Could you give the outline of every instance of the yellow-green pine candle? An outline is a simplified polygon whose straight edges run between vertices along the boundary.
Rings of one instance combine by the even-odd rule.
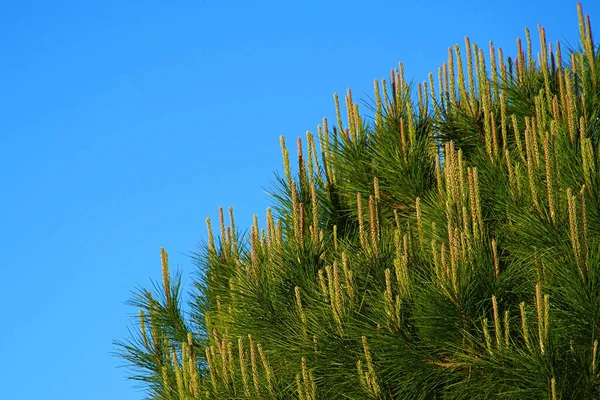
[[[362,336],[363,351],[365,356],[365,359],[367,363],[368,373],[368,377],[367,381],[372,391],[374,396],[379,397],[380,393],[380,388],[378,383],[376,374],[373,362],[369,348],[366,336]]]
[[[306,328],[306,316],[304,312],[301,299],[300,289],[297,285],[295,288],[295,294],[297,310],[299,316],[304,329]]]
[[[212,365],[210,368],[211,378],[211,382],[215,391],[217,390],[218,385],[217,374],[220,372],[216,364],[217,360],[215,346],[211,345],[207,350],[207,361],[208,359],[208,354],[210,354],[210,358],[212,361]],[[186,367],[184,371],[188,374],[186,380],[184,381],[189,382],[189,370],[187,367],[188,363],[187,362],[184,364]],[[186,343],[182,343],[182,355],[186,353],[186,358],[187,356]],[[209,364],[210,367],[210,361]]]
[[[485,343],[489,353],[491,354],[492,352],[492,348],[491,337],[489,333],[488,320],[487,318],[484,318],[482,322],[482,326],[484,335]]]
[[[498,279],[499,275],[499,261],[497,248],[497,244],[495,239],[492,239],[491,244],[492,252],[493,256],[494,270],[495,278]]]
[[[550,309],[549,304],[549,297],[551,297],[548,294],[544,295],[544,320],[543,318],[544,331],[543,333],[544,343],[548,343],[549,321],[549,313]]]
[[[467,60],[467,72],[469,87],[469,99],[471,110],[472,115],[475,115],[475,84],[473,68],[473,58],[471,45],[469,37],[465,35],[465,45]]]
[[[354,123],[355,121],[353,117],[353,106],[351,89],[347,89],[346,101],[347,119],[349,128],[350,136],[352,139],[356,139],[356,127]]]
[[[339,132],[343,131],[343,126],[341,116],[341,111],[339,103],[339,99],[338,95],[334,93],[333,98],[334,96],[334,101],[335,105],[338,128]]]
[[[581,228],[582,232],[581,236],[582,240],[583,252],[583,259],[585,275],[587,278],[588,274],[588,261],[589,257],[588,238],[588,231],[586,209],[586,201],[585,199],[586,187],[587,186],[583,185],[580,191],[580,196],[581,218]]]
[[[386,111],[386,115],[393,115],[392,111],[392,107],[391,105],[387,87],[387,83],[385,79],[380,80],[382,83],[383,97],[382,99],[385,111]],[[392,79],[392,83],[393,85],[393,81]]]
[[[302,141],[301,137],[297,137],[297,153],[298,167],[298,171],[300,190],[301,194],[307,188],[308,182],[308,173],[305,160],[303,154],[303,150]]]
[[[172,358],[173,366],[175,374],[177,388],[177,392],[179,397],[179,399],[186,399],[186,391],[184,383],[181,369],[179,368],[179,364],[176,353],[173,349],[172,354]]]
[[[297,391],[299,400],[307,400],[304,390],[304,387],[301,380],[300,374],[296,374],[295,378],[296,382]]]
[[[273,373],[262,347],[263,346],[259,343],[257,346],[263,367],[265,372],[267,384],[268,391],[272,394],[274,394],[274,390]]]
[[[163,289],[166,297],[167,306],[170,306],[171,302],[170,281],[168,255],[164,248],[160,248],[161,258],[162,271],[163,281]]]
[[[525,302],[520,302],[521,325],[523,337],[523,338],[529,350],[531,350],[531,345],[529,339],[528,328],[527,323],[525,306]]]
[[[502,148],[503,152],[507,151],[508,146],[508,142],[507,125],[508,124],[506,112],[507,104],[507,95],[504,91],[500,93],[500,108],[501,126]]]
[[[238,337],[238,349],[240,369],[241,373],[244,392],[247,397],[251,397],[249,382],[247,371],[247,366],[242,337]]]
[[[218,210],[219,218],[220,233],[221,249],[226,257],[228,255],[229,246],[228,242],[228,238],[226,234],[225,222],[224,219],[223,208],[219,206]]]
[[[454,47],[456,57],[457,69],[457,77],[459,89],[459,97],[461,105],[463,109],[467,108],[468,104],[468,98],[466,89],[464,72],[463,68],[462,59],[460,51],[460,46],[456,43]]]
[[[208,235],[208,241],[209,253],[212,255],[216,255],[216,249],[215,247],[213,234],[211,222],[210,218],[206,218],[206,222]]]
[[[169,380],[167,368],[168,367],[164,366],[161,368],[161,372],[163,380],[163,392],[166,400],[171,400],[170,382]]]
[[[539,345],[541,354],[545,354],[544,327],[544,299],[541,290],[541,286],[538,281],[535,288],[535,296],[537,316],[538,334]]]
[[[492,82],[494,94],[494,101],[497,101],[499,98],[499,89],[498,74],[496,62],[495,50],[492,41],[489,41],[490,66],[492,77]]]
[[[421,116],[425,114],[426,105],[425,107],[425,102],[427,94],[425,93],[425,95],[423,94],[424,89],[426,91],[426,84],[424,83],[419,82],[417,86],[418,106],[418,108]],[[424,88],[423,90],[423,85],[425,85],[425,89]]]
[[[344,278],[345,286],[348,297],[352,300],[354,295],[353,285],[352,280],[352,271],[349,269],[347,256],[345,252],[342,252],[341,256],[342,262],[342,267],[344,274]]]
[[[545,165],[547,193],[548,207],[552,224],[555,225],[556,221],[554,200],[553,183],[551,165],[550,140],[550,135],[547,133],[544,138],[544,145],[543,143]]]
[[[374,87],[376,103],[376,127],[381,128],[383,121],[382,101],[381,98],[378,79],[374,79]]]
[[[318,213],[319,215],[318,205],[317,190],[315,182],[312,182],[310,187],[311,201],[312,226],[313,231],[313,235],[317,235],[319,228],[319,224]],[[315,236],[315,245],[318,241]]]
[[[303,356],[301,360],[301,364],[302,380],[304,392],[307,400],[313,400],[312,395],[310,388],[309,378],[307,364],[306,357]]]
[[[502,82],[503,84],[507,84],[509,79],[506,64],[505,65],[503,50],[500,48],[498,48],[498,57],[500,65],[501,74]]]
[[[505,348],[508,349],[509,347],[510,332],[509,325],[509,317],[510,315],[508,310],[505,310],[504,317],[504,324],[505,344]]]
[[[224,335],[221,340],[219,348],[220,358],[221,358],[222,378],[225,386],[229,386],[230,376],[230,372],[228,367],[227,350],[227,337]],[[190,371],[191,373],[191,368]]]
[[[528,28],[525,28],[526,39],[527,45],[527,73],[531,70],[535,69],[535,64],[533,56],[533,48],[532,48],[530,32]]]
[[[454,61],[452,49],[450,46],[448,49],[448,65],[449,83],[450,99],[452,106],[456,106],[457,102],[456,95],[455,78],[454,65]]]
[[[232,384],[235,394],[235,384],[236,380],[235,377],[236,373],[235,366],[233,358],[233,344],[229,339],[227,342],[227,353],[226,353],[228,369],[228,373],[231,378],[232,382]],[[195,363],[193,365],[195,368]]]
[[[430,98],[432,102],[434,109],[434,119],[438,116],[440,111],[438,103],[437,94],[435,90],[435,86],[433,74],[429,72],[428,77],[429,86],[430,94]]]
[[[576,210],[575,199],[571,192],[569,187],[566,192],[567,193],[568,211],[569,229],[571,242],[574,256],[578,266],[580,274],[583,279],[583,272],[581,266],[581,249],[579,239],[579,235],[577,215]]]
[[[290,165],[289,156],[289,152],[287,149],[284,136],[280,136],[280,143],[281,147],[284,166],[284,170],[286,179],[288,186],[292,186],[292,179]]]
[[[234,257],[238,258],[237,243],[234,216],[232,207],[229,207],[229,213],[231,232],[231,236],[232,248]]]
[[[369,215],[370,229],[371,249],[376,257],[379,255],[378,246],[378,220],[376,212],[375,200],[374,200],[373,196],[369,196]]]
[[[323,269],[319,269],[317,273],[318,276],[319,286],[322,293],[326,298],[328,301],[329,296],[329,292],[328,289],[327,284],[325,281],[324,272],[323,274]]]
[[[338,263],[334,259],[332,271],[333,279],[333,285],[335,301],[335,307],[338,318],[342,317],[344,311],[343,306],[344,305],[343,300],[339,272]]]
[[[497,346],[500,347],[502,335],[498,308],[497,299],[495,295],[492,295],[492,305],[493,311],[494,327],[496,343]]]
[[[251,334],[248,334],[248,336],[250,347],[250,355],[252,374],[254,387],[256,395],[260,396],[259,376],[258,373],[258,366],[256,358],[255,347],[253,339]]]

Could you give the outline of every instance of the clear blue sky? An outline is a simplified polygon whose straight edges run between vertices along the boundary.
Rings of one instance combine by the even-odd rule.
[[[314,131],[323,116],[334,116],[332,94],[353,88],[355,99],[371,96],[372,79],[384,77],[402,60],[408,76],[422,81],[444,61],[448,46],[463,42],[465,34],[484,48],[490,38],[509,55],[515,55],[515,40],[528,25],[535,33],[538,22],[546,27],[550,41],[577,42],[576,1],[392,1],[137,1],[18,1],[0,2],[0,244],[1,248],[0,397],[8,399],[143,399],[144,393],[127,380],[122,360],[112,356],[112,340],[124,338],[134,310],[124,304],[133,289],[160,277],[160,246],[168,249],[173,267],[182,269],[188,284],[193,267],[189,255],[205,238],[205,217],[216,219],[218,206],[234,206],[239,227],[248,227],[255,212],[262,218],[271,199],[264,193],[281,164],[278,137],[285,134],[290,143],[308,130]],[[594,0],[582,2],[596,24],[600,23],[600,4]]]

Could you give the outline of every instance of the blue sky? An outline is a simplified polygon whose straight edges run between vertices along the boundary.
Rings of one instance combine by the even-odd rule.
[[[218,206],[234,206],[239,227],[249,227],[253,213],[263,217],[274,171],[281,170],[278,136],[285,135],[290,144],[307,130],[315,131],[323,116],[334,116],[332,95],[352,87],[355,99],[370,97],[373,78],[382,78],[402,60],[408,77],[423,80],[445,60],[448,46],[463,42],[465,34],[484,48],[490,39],[508,55],[515,55],[515,40],[527,26],[535,32],[538,22],[546,28],[549,40],[577,43],[576,2],[558,1],[550,8],[548,0],[491,2],[482,0],[405,2],[395,1],[152,1],[2,1],[0,3],[0,238],[2,279],[0,337],[2,397],[9,399],[143,399],[144,393],[127,380],[122,360],[114,357],[112,340],[125,338],[134,310],[124,304],[133,289],[160,277],[160,246],[169,250],[172,267],[181,269],[188,284],[194,269],[189,256],[205,240],[205,217],[216,219]],[[600,3],[584,0],[584,11],[600,22]]]

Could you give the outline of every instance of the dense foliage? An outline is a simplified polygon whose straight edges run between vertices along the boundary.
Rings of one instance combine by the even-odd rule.
[[[283,139],[284,174],[277,177],[273,211],[268,209],[263,230],[256,218],[247,238],[241,237],[230,209],[228,227],[222,209],[217,238],[208,220],[209,241],[197,259],[200,273],[185,305],[179,279],[169,275],[167,254],[162,250],[163,282],[152,290],[140,289],[131,302],[140,309],[139,330],[120,344],[120,354],[135,368],[133,378],[145,382],[149,399],[469,399],[600,399],[598,343],[600,332],[600,57],[592,39],[590,21],[578,7],[581,47],[566,54],[559,44],[547,44],[543,28],[539,28],[541,53],[534,59],[529,31],[523,50],[520,40],[516,58],[508,58],[490,44],[488,60],[482,49],[466,40],[464,49],[451,47],[445,64],[412,92],[400,68],[391,72],[389,81],[375,81],[374,117],[368,123],[347,91],[347,119],[344,126],[336,95],[337,125],[331,129],[326,119],[318,129],[318,144],[309,132],[305,146],[299,138],[297,155],[292,163]]]

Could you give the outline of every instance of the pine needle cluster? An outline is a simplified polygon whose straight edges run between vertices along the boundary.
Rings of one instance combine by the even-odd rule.
[[[349,89],[345,99],[345,122],[338,96],[334,96],[337,118],[335,127],[324,119],[316,134],[307,133],[305,141],[298,139],[296,156],[292,156],[282,137],[283,175],[277,177],[273,206],[260,226],[257,216],[246,238],[238,232],[231,208],[227,220],[221,208],[217,233],[208,219],[208,243],[196,259],[201,273],[184,305],[179,275],[170,275],[167,252],[161,250],[163,280],[152,290],[138,290],[131,303],[140,309],[138,330],[119,344],[120,354],[134,369],[133,378],[144,382],[150,399],[490,399],[600,399],[598,344],[600,329],[600,57],[593,40],[590,21],[578,6],[581,48],[566,52],[559,43],[547,43],[544,29],[539,27],[540,53],[534,58],[529,30],[515,58],[506,57],[499,48],[482,49],[465,38],[465,46],[449,48],[447,62],[413,90],[405,79],[402,64],[385,79],[374,81],[373,119],[361,115]]]

